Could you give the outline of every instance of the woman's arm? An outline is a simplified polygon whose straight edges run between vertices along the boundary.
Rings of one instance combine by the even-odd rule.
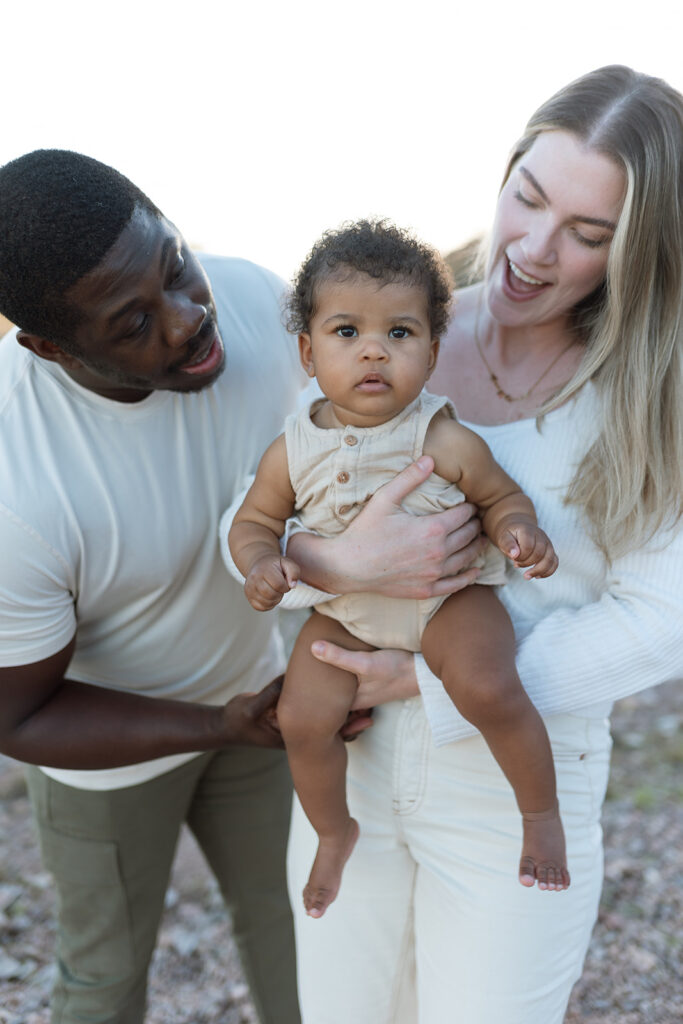
[[[650,546],[614,561],[607,590],[600,599],[577,609],[563,608],[552,612],[540,621],[518,647],[517,670],[530,697],[542,715],[576,712],[593,704],[610,703],[647,688],[683,678],[683,644],[680,637],[683,618],[683,530],[664,547]],[[474,728],[461,716],[446,693],[440,680],[431,673],[423,658],[394,650],[369,653],[348,652],[326,643],[315,656],[358,675],[360,683],[356,704],[359,708],[421,693],[437,746],[474,734]]]
[[[435,515],[417,517],[404,511],[401,505],[406,496],[430,476],[434,460],[423,456],[375,493],[365,508],[342,533],[333,538],[325,539],[306,533],[297,533],[289,539],[287,553],[301,566],[302,580],[318,589],[333,594],[359,592],[375,592],[394,597],[424,598],[453,593],[475,581],[479,570],[469,568],[483,548],[485,541],[480,537],[481,525],[472,505],[464,504]]]
[[[281,608],[293,610],[321,603],[340,593],[372,591],[390,596],[420,598],[455,592],[475,581],[480,571],[470,567],[486,545],[474,507],[466,503],[434,515],[417,517],[403,511],[401,504],[408,493],[430,476],[433,460],[423,458],[405,469],[373,496],[366,507],[346,530],[336,538],[324,539],[307,532],[284,532],[285,549],[301,568],[302,576],[295,588],[284,595]],[[228,536],[235,514],[245,497],[241,493],[223,515],[219,528],[220,549],[227,569],[235,579],[245,582],[230,553]]]
[[[683,679],[683,644],[680,637],[683,618],[683,531],[679,530],[665,545],[662,537],[641,549],[615,560],[610,570],[607,587],[600,599],[577,609],[560,608],[545,616],[520,643],[517,654],[517,670],[530,698],[543,716],[578,711],[594,704],[609,703],[661,683]],[[416,662],[418,679],[437,744],[457,739],[471,732],[445,694],[441,682],[432,675],[418,656]]]

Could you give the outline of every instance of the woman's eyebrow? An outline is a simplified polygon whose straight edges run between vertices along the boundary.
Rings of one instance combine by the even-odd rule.
[[[605,228],[614,232],[616,229],[616,223],[607,219],[589,217],[579,214],[574,214],[572,219],[588,224]],[[549,202],[548,196],[534,175],[524,166],[520,166],[519,171],[531,184],[545,202]]]

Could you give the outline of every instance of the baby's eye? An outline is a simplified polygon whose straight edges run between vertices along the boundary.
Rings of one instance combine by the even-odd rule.
[[[336,333],[340,336],[346,338],[351,338],[357,336],[357,332],[356,328],[350,325],[344,325],[336,328]]]
[[[398,326],[393,328],[389,331],[389,337],[396,339],[403,339],[409,336],[410,332],[407,327]]]

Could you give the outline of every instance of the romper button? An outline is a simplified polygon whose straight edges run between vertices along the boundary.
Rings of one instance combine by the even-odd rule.
[[[351,510],[352,506],[350,505],[341,505],[338,511],[340,515],[346,515]]]
[[[348,472],[344,471],[338,473],[336,478],[338,482],[342,484],[348,482],[349,478]]]
[[[348,435],[344,437],[345,443],[350,446],[354,446],[358,443],[358,439],[353,435]]]

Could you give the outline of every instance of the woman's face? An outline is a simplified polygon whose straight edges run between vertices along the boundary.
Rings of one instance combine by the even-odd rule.
[[[486,292],[489,309],[494,318],[506,326],[542,324],[564,319],[569,311],[600,284],[605,277],[609,248],[623,204],[626,187],[625,172],[608,157],[586,146],[573,134],[563,131],[550,131],[541,134],[515,165],[499,197],[486,276]]]

